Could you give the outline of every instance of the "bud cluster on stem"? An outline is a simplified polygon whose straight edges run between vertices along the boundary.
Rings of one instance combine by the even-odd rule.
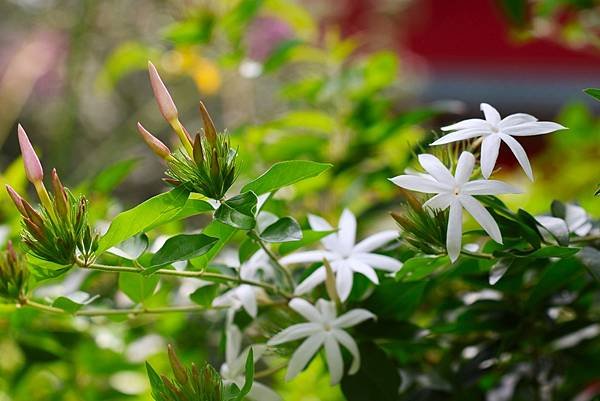
[[[204,104],[200,101],[199,110],[203,123],[203,133],[196,134],[193,140],[189,133],[179,120],[177,109],[172,98],[153,64],[149,62],[148,66],[151,85],[161,114],[174,130],[178,136],[185,149],[185,153],[181,152],[172,153],[167,146],[138,123],[137,128],[139,135],[154,153],[168,162],[169,168],[167,172],[168,177],[165,181],[175,186],[182,185],[192,192],[200,193],[211,199],[221,200],[236,178],[236,162],[237,152],[231,149],[228,136],[224,133],[218,132]]]
[[[23,241],[35,255],[43,259],[62,264],[73,264],[78,249],[85,259],[88,259],[97,243],[96,236],[87,224],[87,202],[83,196],[77,199],[64,187],[55,168],[51,173],[52,195],[48,193],[43,182],[44,175],[41,163],[23,127],[18,125],[18,136],[23,158],[26,175],[35,188],[42,207],[39,211],[16,192],[10,185],[6,185],[7,192],[18,210],[23,217],[24,230],[22,234]]]

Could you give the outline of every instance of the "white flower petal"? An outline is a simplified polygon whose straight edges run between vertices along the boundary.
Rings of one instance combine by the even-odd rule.
[[[316,301],[316,306],[320,313],[323,319],[323,322],[332,322],[336,318],[337,314],[336,307],[334,303],[330,301],[324,299],[320,299]]]
[[[501,119],[499,112],[493,107],[490,105],[486,103],[481,103],[480,107],[482,112],[484,113],[486,121],[494,126],[496,126],[500,123]]]
[[[448,184],[443,184],[438,182],[430,176],[401,175],[390,179],[391,182],[398,186],[409,190],[426,193],[438,193],[445,192],[449,191],[451,186]]]
[[[482,175],[487,179],[492,173],[494,169],[497,159],[500,147],[500,143],[501,141],[498,135],[493,134],[483,138],[481,149],[481,154],[480,158]]]
[[[319,216],[310,214],[309,213],[308,218],[309,224],[314,231],[329,231],[333,230],[333,228],[326,220]]]
[[[449,184],[454,182],[454,177],[442,162],[436,157],[430,154],[419,154],[418,159],[419,163],[436,181]]]
[[[569,231],[574,233],[579,236],[584,236],[588,234],[591,230],[593,226],[590,217],[585,209],[577,205],[571,204],[565,204],[565,221],[568,227]]]
[[[312,251],[298,252],[283,257],[279,260],[282,265],[296,264],[307,263],[322,262],[325,258],[330,261],[336,260],[338,256],[331,252],[318,250]]]
[[[545,134],[553,132],[559,130],[567,129],[567,128],[558,123],[550,122],[538,122],[531,122],[505,128],[501,131],[505,134],[515,136],[531,136]]]
[[[350,252],[355,245],[356,231],[357,225],[356,218],[352,212],[348,209],[344,209],[341,216],[339,221],[338,242],[341,249],[342,253],[346,254]]]
[[[353,258],[348,260],[348,262],[354,272],[362,274],[375,284],[379,284],[379,280],[375,271],[372,267],[365,263],[357,259]]]
[[[534,179],[532,169],[526,153],[522,146],[517,140],[512,137],[508,135],[500,134],[500,138],[507,144],[517,159],[517,160],[531,181],[535,180]]]
[[[301,295],[306,293],[310,291],[320,284],[324,282],[326,278],[326,271],[324,265],[318,268],[299,284],[296,288],[294,292],[295,295]]]
[[[353,309],[336,318],[332,323],[333,327],[340,329],[352,327],[357,325],[369,319],[376,319],[375,315],[369,311],[365,309]]]
[[[521,190],[513,186],[497,180],[475,180],[468,182],[462,186],[461,193],[469,195],[486,195],[509,194],[515,194],[522,193]]]
[[[483,129],[489,129],[489,124],[485,120],[476,118],[471,119],[467,119],[451,125],[445,126],[440,129],[443,131],[450,131],[470,129],[478,128]]]
[[[293,298],[289,303],[289,307],[305,318],[307,320],[313,322],[322,322],[322,317],[319,311],[309,302],[301,298]]]
[[[334,229],[326,220],[319,216],[309,214],[308,217],[309,224],[314,231],[333,231]],[[321,243],[328,249],[335,249],[338,242],[338,237],[337,233],[333,233],[321,239]]]
[[[462,195],[459,199],[463,206],[490,236],[495,241],[502,244],[502,237],[498,226],[492,216],[476,199],[469,195]]]
[[[326,336],[325,332],[319,332],[314,334],[304,341],[293,354],[289,362],[285,380],[287,381],[291,380],[301,372],[316,353],[323,343]]]
[[[399,237],[399,232],[395,230],[387,230],[372,235],[359,242],[353,249],[353,252],[370,252],[377,249],[386,244]]]
[[[468,181],[472,174],[473,169],[475,164],[475,158],[471,152],[463,151],[459,157],[455,171],[455,180],[457,185],[462,185]]]
[[[231,325],[227,328],[226,335],[226,342],[225,357],[226,363],[230,370],[234,370],[234,366],[237,359],[241,350],[242,335],[240,329],[235,325]]]
[[[249,393],[247,394],[247,398],[252,401],[284,401],[275,391],[263,384],[255,381]]]
[[[350,294],[352,288],[353,282],[353,272],[349,265],[344,265],[338,267],[336,274],[336,289],[338,293],[339,299],[343,302],[347,300]]]
[[[296,340],[302,338],[311,336],[321,331],[323,325],[310,322],[311,323],[302,323],[290,326],[277,334],[270,339],[267,343],[270,347],[271,346],[277,345]]]
[[[526,123],[533,122],[537,121],[537,118],[528,114],[522,113],[517,113],[508,116],[501,120],[501,121],[498,127],[502,129],[518,125]]]
[[[438,139],[429,145],[434,146],[441,145],[473,138],[485,135],[490,133],[491,131],[490,127],[481,127],[466,129],[462,129],[448,134]]]
[[[402,262],[388,256],[371,253],[357,253],[352,255],[352,259],[354,259],[365,263],[373,268],[387,271],[391,272],[395,272],[399,270],[402,266]]]
[[[459,201],[455,200],[450,206],[449,219],[448,223],[446,245],[448,254],[452,262],[456,261],[461,251],[462,231],[462,206]]]
[[[328,368],[330,375],[330,384],[333,385],[338,384],[341,380],[343,376],[343,361],[341,351],[339,346],[335,338],[331,332],[330,334],[325,337],[324,345],[326,357]]]
[[[452,195],[445,193],[440,193],[427,200],[423,205],[424,208],[429,208],[433,210],[437,209],[441,210],[445,210],[450,204],[453,198]]]
[[[244,309],[248,314],[254,318],[257,316],[257,305],[255,287],[248,285],[242,285],[237,288],[237,294],[241,302]]]
[[[348,372],[349,375],[353,375],[359,370],[360,366],[360,355],[358,347],[355,341],[347,332],[343,330],[336,329],[332,331],[337,341],[345,347],[351,354],[353,358],[351,366]]]

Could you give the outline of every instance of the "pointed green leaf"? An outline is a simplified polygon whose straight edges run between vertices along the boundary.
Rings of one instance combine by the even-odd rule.
[[[258,195],[274,191],[283,187],[288,186],[308,178],[314,177],[319,175],[332,166],[331,164],[302,160],[296,160],[281,162],[274,164],[269,170],[253,181],[247,184],[243,187],[242,191],[252,191]]]
[[[151,264],[144,272],[146,275],[152,273],[162,266],[178,261],[190,259],[207,253],[219,239],[202,234],[181,234],[169,238],[159,250],[155,254],[151,260]]]
[[[294,218],[290,217],[282,217],[264,229],[260,234],[260,238],[266,242],[277,243],[297,241],[302,240],[302,231],[300,226]]]
[[[139,303],[153,295],[159,281],[159,277],[157,275],[151,276],[147,276],[137,273],[131,273],[121,272],[119,275],[119,289],[129,297],[133,302]]]
[[[257,204],[257,196],[252,192],[246,192],[231,198],[222,203],[215,213],[215,218],[223,223],[235,228],[246,230],[252,229],[256,224],[255,215]]]

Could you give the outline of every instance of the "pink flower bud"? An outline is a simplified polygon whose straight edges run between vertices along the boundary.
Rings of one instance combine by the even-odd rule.
[[[19,143],[24,163],[26,175],[29,181],[33,183],[40,182],[43,180],[43,171],[42,166],[33,148],[23,127],[19,123],[18,128],[18,135]]]
[[[27,217],[27,213],[23,204],[23,198],[8,184],[5,186],[10,197],[19,211],[23,216]]]
[[[139,134],[144,141],[150,148],[155,154],[164,159],[167,159],[171,154],[169,148],[162,142],[145,129],[138,121],[137,125],[137,129]]]
[[[170,122],[178,118],[178,112],[170,94],[161,79],[154,65],[149,60],[148,65],[149,75],[152,88],[161,113],[166,120]]]

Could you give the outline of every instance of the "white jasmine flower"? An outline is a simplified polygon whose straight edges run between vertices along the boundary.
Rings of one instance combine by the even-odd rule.
[[[351,211],[345,209],[340,217],[338,232],[327,236],[320,241],[326,250],[320,250],[300,252],[283,257],[280,262],[285,265],[299,263],[309,263],[320,262],[327,259],[336,275],[336,289],[341,300],[345,302],[351,291],[353,283],[353,276],[354,272],[362,274],[375,284],[380,283],[374,269],[379,269],[393,273],[399,270],[402,266],[402,262],[390,257],[373,253],[371,252],[398,237],[398,232],[394,230],[383,231],[368,237],[355,245],[357,221]],[[326,268],[322,265],[296,287],[295,294],[300,295],[310,291],[326,279]],[[309,215],[308,217],[311,228],[316,231],[330,231],[334,230],[328,222],[319,216]]]
[[[234,288],[217,297],[213,301],[212,306],[217,307],[229,307],[230,315],[231,319],[233,314],[242,307],[251,317],[256,317],[258,309],[257,302],[257,298],[263,295],[265,291],[261,288],[247,284],[242,284]],[[268,255],[263,250],[259,250],[243,264],[239,268],[240,278],[247,280],[254,280],[259,279],[260,271],[264,272],[268,276],[273,272],[270,268]]]
[[[585,236],[591,233],[593,229],[593,224],[591,216],[587,213],[585,209],[577,205],[571,204],[565,204],[565,215],[564,219],[551,216],[536,216],[536,220],[550,233],[558,237],[563,233],[566,235],[572,233],[578,236]],[[548,239],[546,235],[543,238]]]
[[[480,107],[486,119],[469,119],[441,128],[444,131],[454,131],[435,141],[430,145],[440,145],[478,137],[482,137],[481,152],[481,168],[483,176],[487,179],[491,174],[495,166],[499,151],[501,142],[506,143],[529,178],[533,181],[533,173],[526,152],[513,136],[531,136],[545,134],[567,128],[557,123],[540,121],[528,114],[520,113],[510,115],[502,119],[497,110],[489,104],[482,103]]]
[[[220,371],[221,376],[225,385],[234,383],[240,388],[244,385],[245,379],[245,365],[248,355],[250,347],[241,350],[242,340],[242,333],[236,325],[229,325],[227,329],[226,338],[225,363],[221,366]],[[282,398],[270,388],[261,383],[254,381],[251,389],[246,397],[250,400],[255,401],[282,401]],[[256,344],[252,346],[254,362],[255,363],[260,359],[266,350],[265,344]]]
[[[395,185],[414,191],[437,194],[423,204],[431,209],[445,210],[450,207],[446,243],[447,251],[451,261],[456,261],[461,250],[462,228],[462,208],[466,209],[486,232],[498,243],[502,243],[502,237],[498,226],[491,215],[473,195],[493,195],[509,193],[520,193],[521,191],[503,182],[495,180],[477,180],[469,181],[475,162],[474,156],[469,152],[463,152],[459,158],[454,177],[436,156],[428,154],[419,155],[419,162],[428,174],[408,175],[402,175],[390,179]]]
[[[344,369],[342,356],[340,348],[340,344],[351,353],[353,360],[348,373],[351,375],[357,372],[360,366],[360,356],[357,344],[351,336],[344,330],[357,325],[368,319],[374,319],[375,315],[364,309],[353,309],[338,317],[333,303],[322,299],[317,300],[316,307],[305,300],[298,297],[290,301],[289,306],[309,321],[294,325],[287,328],[270,339],[267,344],[271,346],[280,344],[304,338],[307,338],[294,352],[289,362],[285,380],[291,380],[301,372],[322,346],[325,351],[325,355],[330,375],[330,381],[332,385],[339,383],[343,375]]]

